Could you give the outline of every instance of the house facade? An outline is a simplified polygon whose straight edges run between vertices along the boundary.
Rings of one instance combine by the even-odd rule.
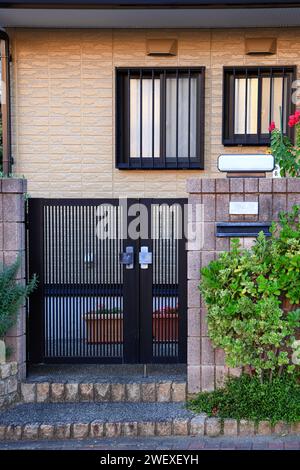
[[[10,93],[10,117],[8,106],[2,105],[3,139],[7,144],[3,156],[3,168],[27,179],[29,196],[33,199],[32,220],[43,223],[44,232],[35,236],[30,249],[37,256],[36,239],[43,239],[45,269],[42,274],[43,296],[34,298],[32,308],[44,315],[45,325],[41,327],[48,342],[32,353],[38,363],[41,357],[69,362],[68,358],[111,362],[106,357],[120,358],[120,349],[106,346],[101,350],[101,344],[121,343],[120,336],[127,335],[121,312],[141,312],[146,304],[153,324],[142,321],[135,327],[140,331],[152,330],[154,343],[148,344],[152,361],[158,343],[178,342],[178,324],[172,323],[173,310],[179,309],[182,315],[181,332],[186,343],[186,290],[174,291],[170,288],[181,284],[188,275],[174,254],[182,249],[170,242],[167,246],[143,243],[146,252],[152,249],[155,262],[146,287],[141,287],[139,305],[133,304],[116,288],[121,284],[130,290],[138,283],[143,286],[141,278],[153,260],[140,263],[142,273],[131,278],[130,263],[123,260],[125,274],[121,274],[116,255],[130,247],[144,251],[133,242],[98,249],[89,230],[83,239],[76,235],[83,219],[83,226],[92,226],[93,213],[86,209],[57,209],[59,201],[76,200],[79,208],[86,200],[115,201],[119,198],[175,203],[187,199],[186,181],[190,178],[220,178],[217,163],[219,154],[247,154],[266,153],[269,140],[269,125],[272,120],[289,135],[288,117],[294,110],[300,66],[300,6],[298,1],[176,1],[66,1],[8,1],[0,3],[0,23],[3,29],[3,52],[9,43],[9,55],[2,53],[2,79]],[[100,298],[103,312],[109,311],[110,325],[90,326]],[[88,335],[89,346],[83,352],[70,346],[66,338],[72,329],[71,339]],[[180,357],[168,351],[157,355],[174,361]],[[59,325],[59,315],[63,310],[68,318]],[[128,351],[129,362],[137,361],[135,353]],[[182,355],[179,360],[186,363],[186,344]],[[39,262],[32,262],[32,272],[38,270]],[[83,315],[92,315],[85,318],[85,326],[79,324]],[[106,266],[104,274],[95,259]],[[159,324],[157,315],[163,315],[164,322]],[[115,341],[108,341],[111,328]],[[70,300],[61,304],[61,295]],[[153,289],[147,298],[150,283]],[[66,234],[73,230],[70,239]],[[157,222],[161,228],[165,222]]]

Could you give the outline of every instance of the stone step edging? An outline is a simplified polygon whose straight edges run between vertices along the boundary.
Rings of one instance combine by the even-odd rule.
[[[268,421],[262,421],[256,425],[254,422],[243,420],[239,421],[232,419],[226,419],[223,421],[218,418],[209,418],[204,415],[197,415],[192,418],[183,418],[164,421],[122,422],[105,422],[98,420],[87,423],[82,422],[78,423],[59,423],[55,424],[39,423],[34,423],[22,425],[0,425],[0,440],[45,440],[104,438],[129,437],[174,436],[201,436],[216,437],[221,435],[234,437],[235,436],[243,436],[266,435],[274,434],[278,435],[295,434],[300,434],[300,423],[296,423],[292,425],[288,425],[284,423],[278,423],[272,427]]]
[[[186,401],[187,387],[185,382],[165,381],[159,382],[139,382],[117,383],[112,382],[90,383],[64,383],[44,382],[38,383],[22,382],[20,388],[20,399],[21,403],[65,403],[88,402],[178,402],[182,402]]]

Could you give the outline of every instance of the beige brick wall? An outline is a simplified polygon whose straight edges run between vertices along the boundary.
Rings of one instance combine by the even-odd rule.
[[[300,28],[295,29],[235,30],[55,30],[13,29],[9,31],[12,43],[13,65],[13,154],[16,162],[14,172],[27,177],[31,196],[60,197],[116,197],[120,196],[141,197],[166,197],[185,196],[186,179],[191,176],[218,176],[216,162],[218,155],[224,151],[221,141],[222,91],[222,65],[263,65],[267,64],[300,65]],[[157,65],[206,66],[205,114],[206,118],[205,143],[205,171],[121,171],[114,168],[114,68],[118,66],[153,66]],[[277,54],[269,57],[253,57],[244,55],[244,36],[276,36],[278,40]],[[148,37],[156,38],[167,37],[178,38],[178,56],[169,58],[155,58],[145,56],[145,44]],[[230,148],[226,152],[255,152],[257,148]]]

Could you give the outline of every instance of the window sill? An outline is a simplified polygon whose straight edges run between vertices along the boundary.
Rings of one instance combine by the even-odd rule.
[[[183,164],[179,162],[177,165],[173,163],[157,164],[152,165],[148,163],[142,164],[139,162],[135,163],[135,162],[130,164],[126,163],[120,163],[116,164],[116,169],[123,170],[204,170],[204,166],[199,163],[190,163],[189,165]]]
[[[240,139],[236,138],[238,139],[223,139],[222,144],[226,147],[230,146],[231,147],[237,146],[246,147],[256,146],[257,147],[263,147],[270,146],[270,141],[271,140],[267,139],[263,141],[248,140]]]

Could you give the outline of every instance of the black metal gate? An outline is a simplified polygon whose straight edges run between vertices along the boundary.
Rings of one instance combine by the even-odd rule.
[[[37,273],[39,281],[38,288],[30,297],[28,313],[28,360],[32,363],[70,363],[87,362],[112,363],[121,362],[125,363],[186,362],[186,259],[183,208],[186,200],[141,199],[137,200],[30,199],[28,210],[28,274]]]

